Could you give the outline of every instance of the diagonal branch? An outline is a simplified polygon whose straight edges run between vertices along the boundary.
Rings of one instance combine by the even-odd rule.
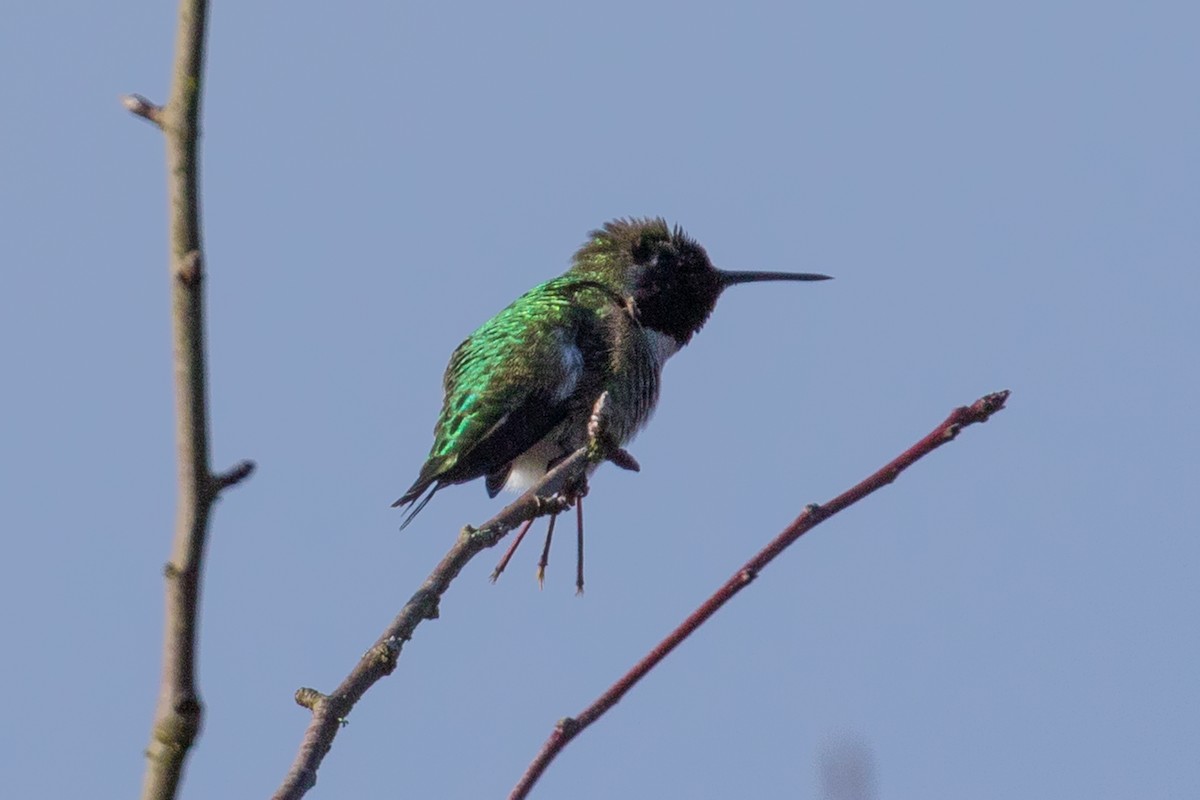
[[[170,259],[178,480],[178,507],[170,561],[166,567],[166,608],[161,686],[150,740],[142,792],[143,800],[167,800],[176,796],[187,755],[200,730],[203,712],[195,675],[198,611],[204,551],[211,509],[220,491],[248,477],[255,467],[249,460],[218,476],[210,470],[204,337],[203,274],[199,189],[199,130],[207,8],[206,0],[180,0],[174,69],[169,102],[160,108],[137,94],[123,98],[124,107],[161,128],[166,140],[168,190],[170,209]]]
[[[938,447],[952,440],[966,426],[987,421],[993,414],[1003,409],[1010,392],[1006,390],[984,396],[971,405],[957,408],[930,433],[894,460],[860,483],[823,505],[810,505],[781,533],[741,568],[717,591],[617,682],[576,717],[561,719],[510,795],[508,800],[521,800],[527,796],[551,762],[566,745],[619,701],[644,676],[736,594],[752,582],[763,568],[801,536],[821,522],[895,480],[902,471]]]
[[[589,466],[607,460],[616,448],[604,433],[604,414],[607,397],[605,392],[596,402],[588,428],[589,442],[560,463],[520,497],[479,528],[464,527],[455,543],[351,672],[332,693],[327,695],[310,688],[300,688],[295,695],[295,701],[313,712],[293,765],[274,795],[274,800],[297,800],[316,784],[317,771],[351,709],[370,687],[394,670],[404,644],[423,620],[439,618],[439,600],[471,558],[500,541],[504,536],[524,522],[563,511],[570,504],[561,498],[584,480]]]

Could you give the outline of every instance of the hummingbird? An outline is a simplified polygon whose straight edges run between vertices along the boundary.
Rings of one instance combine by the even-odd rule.
[[[663,218],[616,219],[591,232],[564,274],[534,287],[475,331],[454,350],[444,375],[444,401],[434,429],[434,443],[414,483],[392,506],[409,506],[400,529],[406,527],[440,489],[483,477],[489,498],[503,490],[522,491],[535,483],[554,465],[588,442],[587,425],[597,399],[607,391],[606,433],[620,449],[647,423],[658,401],[663,364],[693,338],[709,318],[721,293],[730,286],[761,281],[822,281],[830,276],[810,273],[723,270],[715,268],[703,247],[677,226],[671,229]],[[636,470],[632,457],[623,451],[612,461]]]

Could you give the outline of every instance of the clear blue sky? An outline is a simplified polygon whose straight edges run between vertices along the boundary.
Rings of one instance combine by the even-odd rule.
[[[209,718],[188,770],[184,797],[265,797],[287,770],[308,717],[291,699],[297,686],[334,687],[466,524],[497,509],[478,484],[444,491],[403,535],[389,503],[411,482],[428,447],[447,356],[472,329],[531,285],[560,272],[589,229],[617,215],[661,215],[686,227],[722,267],[828,271],[836,282],[731,290],[699,337],[668,365],[658,416],[632,447],[643,472],[600,471],[588,499],[588,594],[575,599],[569,541],[555,551],[544,591],[533,580],[537,545],[527,546],[498,586],[486,582],[498,552],[474,561],[386,679],[358,706],[322,769],[315,797],[503,797],[558,718],[579,711],[808,502],[827,499],[883,464],[963,402],[1009,386],[1011,408],[804,539],[552,766],[535,797],[820,797],[822,754],[853,744],[871,753],[878,798],[1191,797],[1200,785],[1200,544],[1195,517],[1200,276],[1200,10],[1186,2],[845,3],[216,3],[211,23],[203,157],[215,466],[254,457],[260,471],[218,506],[204,596],[200,678]],[[162,146],[158,133],[120,108],[122,92],[165,98],[176,11],[171,3],[14,5],[0,31],[1,364],[0,462],[5,705],[3,786],[10,797],[131,797],[138,789],[158,681],[163,565],[173,521],[174,478]]]

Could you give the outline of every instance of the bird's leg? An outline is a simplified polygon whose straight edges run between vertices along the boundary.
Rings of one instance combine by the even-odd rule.
[[[584,551],[582,494],[577,500],[576,508],[577,512],[577,562],[576,595],[582,595],[584,588]]]
[[[577,558],[576,581],[576,594],[579,595],[583,593],[584,580],[583,571],[583,499],[588,493],[588,484],[585,476],[578,481],[564,490],[566,497],[570,503],[575,505],[577,521]]]
[[[543,588],[544,584],[545,569],[548,565],[548,558],[555,524],[558,514],[554,512],[550,518],[543,550],[537,568],[537,579],[539,584],[539,588]]]
[[[497,564],[490,577],[491,582],[496,582],[499,577],[506,568],[513,555],[527,533],[534,520],[530,519],[522,523],[514,539],[502,558]]]

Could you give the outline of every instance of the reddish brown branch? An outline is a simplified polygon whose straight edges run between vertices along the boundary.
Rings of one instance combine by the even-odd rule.
[[[705,602],[608,690],[576,717],[561,719],[509,796],[513,800],[525,798],[549,765],[566,745],[619,701],[644,676],[736,594],[755,579],[760,571],[785,549],[817,524],[894,481],[902,471],[938,447],[954,439],[961,429],[972,424],[984,422],[1004,407],[1010,391],[1006,390],[984,396],[971,405],[958,408],[930,433],[894,460],[860,483],[823,505],[810,505],[781,533],[743,566]]]

